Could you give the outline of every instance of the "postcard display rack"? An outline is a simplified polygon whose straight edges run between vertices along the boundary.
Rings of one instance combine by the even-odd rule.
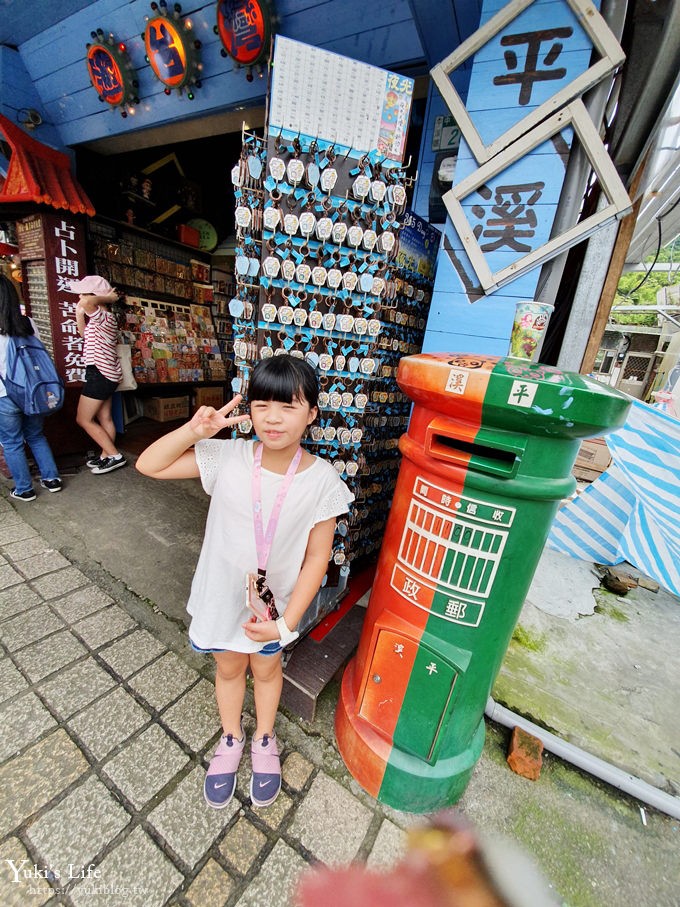
[[[228,304],[232,318],[235,375],[231,389],[245,395],[251,370],[257,360],[286,353],[308,360],[320,373],[320,419],[309,429],[308,449],[331,462],[356,497],[348,518],[339,520],[326,585],[344,587],[352,559],[369,556],[379,550],[398,469],[398,439],[407,425],[411,402],[400,392],[395,379],[399,357],[421,351],[434,275],[434,255],[424,268],[416,263],[416,256],[403,253],[404,220],[420,221],[406,211],[408,176],[401,165],[412,86],[411,80],[277,36],[267,140],[244,133],[241,157],[231,172],[236,196],[237,247],[235,262],[237,293]],[[372,134],[357,139],[358,123],[368,119],[357,99],[370,96],[372,86],[378,121]],[[337,104],[327,111],[333,81],[348,109],[340,111]],[[243,436],[251,433],[252,426],[247,418],[237,427]],[[397,120],[385,123],[384,105],[389,104]],[[335,138],[323,138],[325,115]],[[301,102],[305,84],[317,93]],[[290,79],[296,79],[297,91],[285,90]],[[354,91],[341,91],[337,86],[344,80]],[[344,113],[347,135],[356,137],[342,141]],[[397,152],[398,160],[389,159],[390,150]]]
[[[235,294],[236,288],[233,279],[233,272],[227,271],[222,267],[213,265],[212,269],[213,299],[212,309],[216,335],[225,359],[229,359],[228,366],[231,367],[233,361],[232,356],[232,322],[228,307],[229,301]]]
[[[231,362],[226,358],[217,338],[211,307],[213,299],[210,263],[195,257],[196,253],[147,234],[143,235],[103,221],[92,221],[90,231],[95,271],[108,279],[113,286],[125,293],[124,303],[114,307],[119,321],[121,341],[130,345],[133,373],[138,384],[188,383],[225,382],[230,375]]]

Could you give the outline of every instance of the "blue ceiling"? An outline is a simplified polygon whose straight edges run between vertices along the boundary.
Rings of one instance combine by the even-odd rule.
[[[19,46],[24,42],[44,30],[47,24],[54,24],[66,19],[74,13],[90,5],[91,0],[0,0],[0,44]]]

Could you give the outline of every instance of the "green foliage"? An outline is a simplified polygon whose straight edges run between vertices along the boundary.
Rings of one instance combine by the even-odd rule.
[[[534,633],[530,630],[519,624],[515,628],[511,639],[521,646],[532,651],[540,651],[545,648],[546,640],[544,635]]]
[[[676,264],[680,263],[680,237],[677,237],[670,243],[661,249],[657,261],[659,263],[665,263],[672,262]],[[653,261],[654,257],[653,255],[646,260],[650,262]]]
[[[627,273],[621,276],[614,301],[613,306],[622,305],[626,306],[637,305],[652,306],[657,304],[657,292],[675,281],[672,275],[667,272],[651,272],[640,286],[645,274],[637,271]],[[652,326],[657,325],[657,317],[654,313],[612,312],[611,321],[618,324],[636,324]],[[680,262],[680,237],[675,240],[660,251],[657,263]],[[654,255],[647,257],[645,263],[651,267],[654,260]]]

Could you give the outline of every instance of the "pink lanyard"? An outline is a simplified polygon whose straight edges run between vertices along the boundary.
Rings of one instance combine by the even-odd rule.
[[[273,508],[265,532],[263,528],[262,513],[261,478],[261,465],[263,445],[261,443],[254,454],[252,485],[253,512],[258,571],[261,575],[265,574],[268,559],[283,503],[294,477],[302,457],[302,448],[299,447],[290,464],[279,488]]]

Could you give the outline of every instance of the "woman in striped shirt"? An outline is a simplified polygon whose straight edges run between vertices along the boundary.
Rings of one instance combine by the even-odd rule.
[[[101,448],[101,454],[88,460],[87,465],[94,474],[105,474],[126,465],[126,461],[115,445],[116,430],[111,413],[112,397],[122,377],[121,363],[116,351],[118,339],[118,328],[116,319],[107,306],[119,297],[106,279],[92,274],[80,280],[71,282],[70,292],[80,294],[76,309],[76,321],[79,334],[84,338],[83,357],[85,368],[85,382],[79,402],[76,419],[77,423]]]

